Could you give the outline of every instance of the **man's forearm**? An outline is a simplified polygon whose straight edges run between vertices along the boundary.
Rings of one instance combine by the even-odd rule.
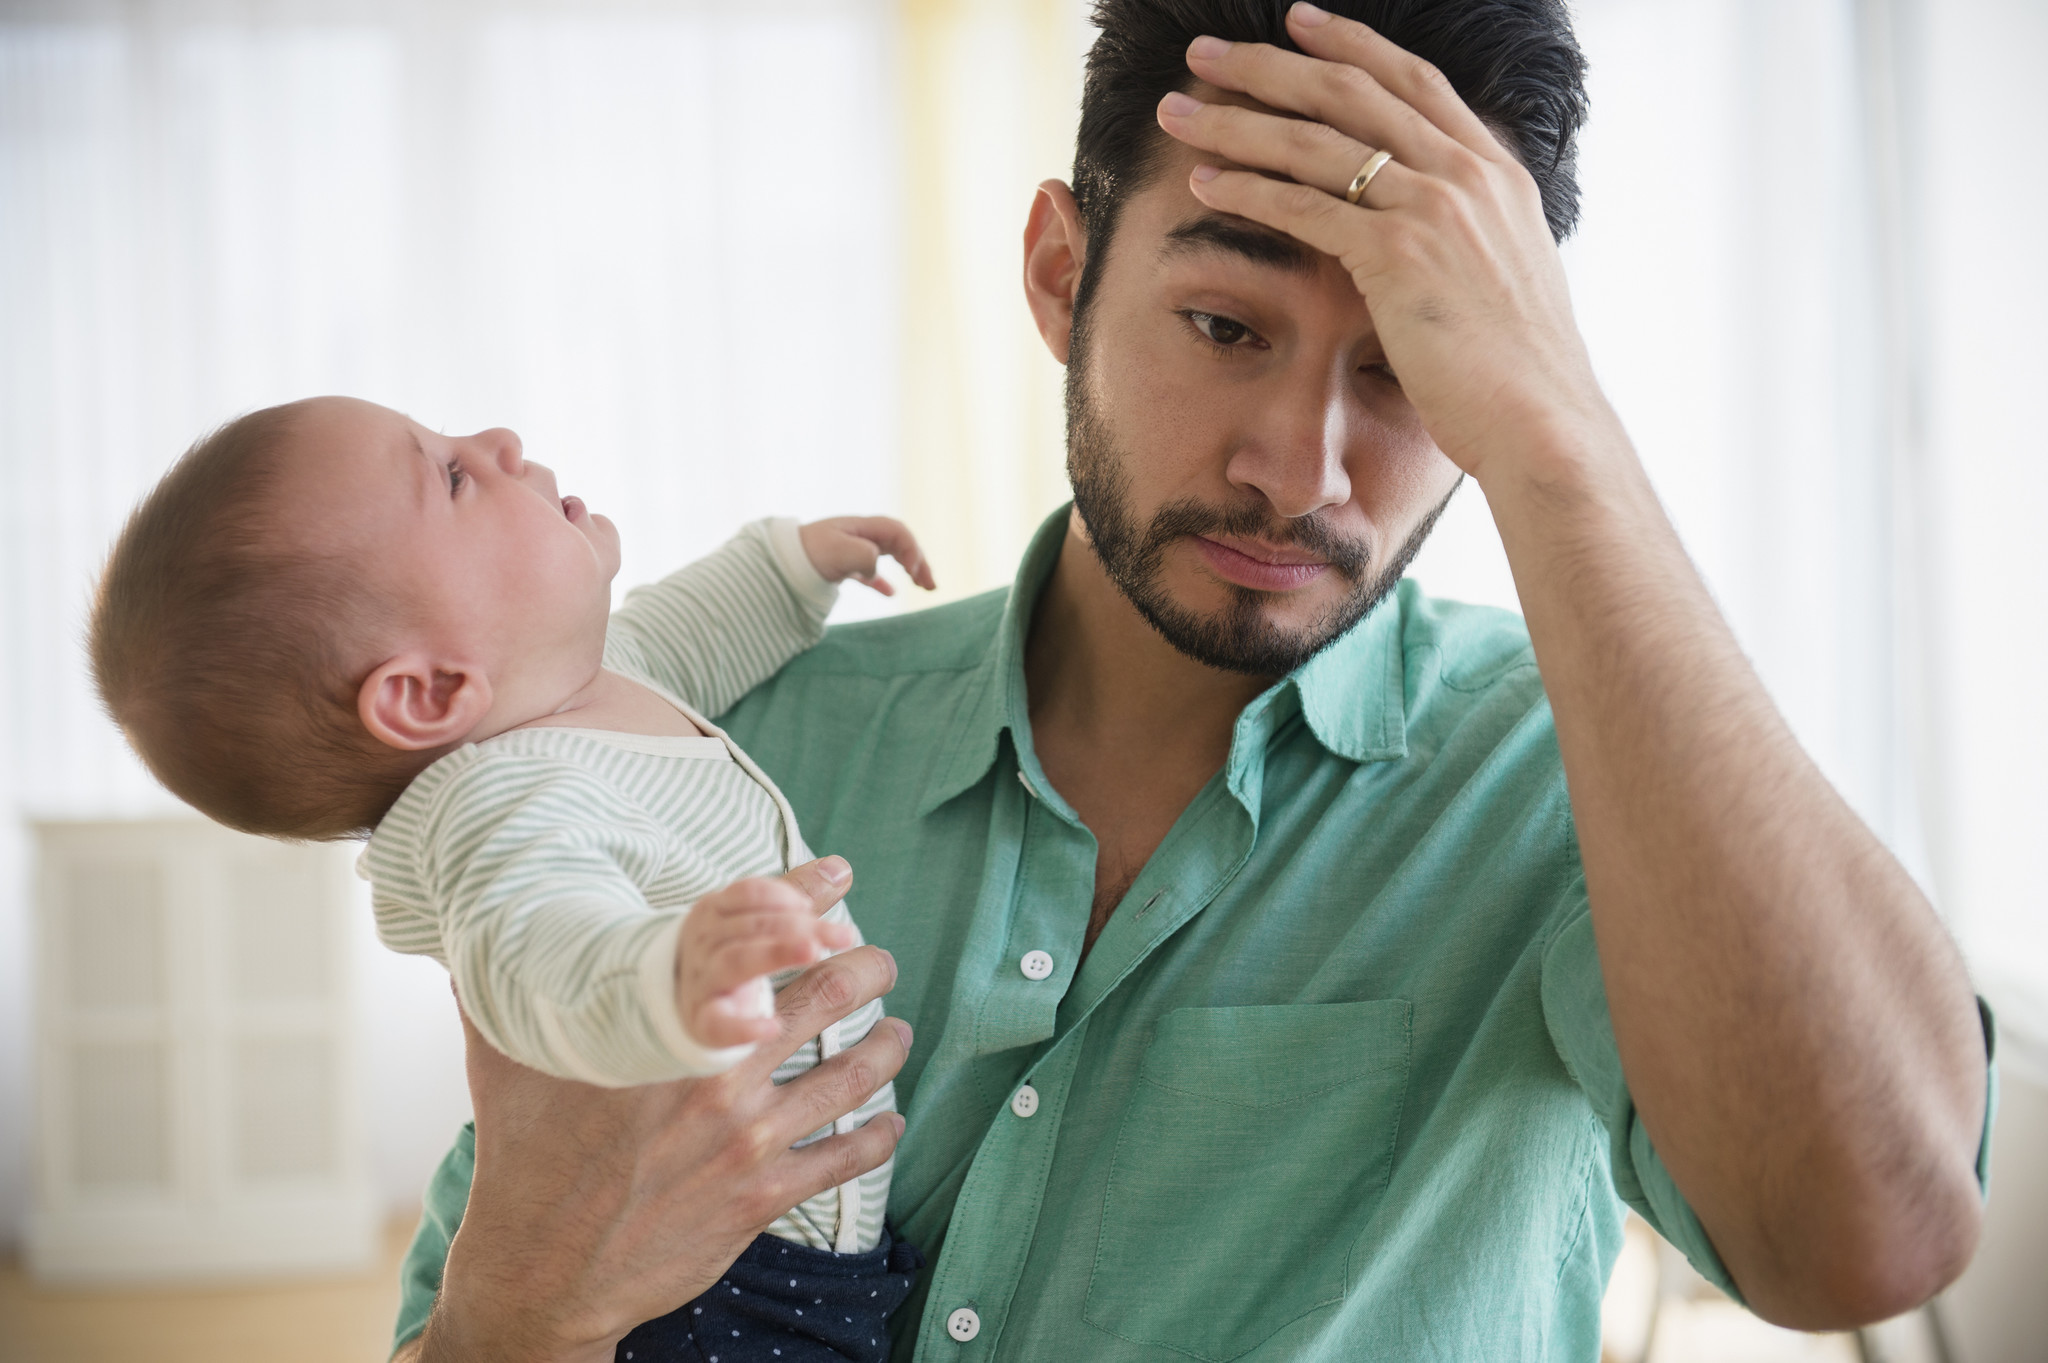
[[[1543,457],[1493,461],[1481,480],[1503,535],[1558,726],[1613,1023],[1629,1087],[1649,1134],[1754,1307],[1775,1320],[1814,1327],[1891,1314],[1931,1294],[1958,1273],[1975,1241],[1978,1201],[1972,1166],[1983,1111],[1984,1057],[1970,986],[1956,950],[1919,890],[1800,750],[1685,556],[1618,424],[1602,419],[1585,431],[1555,433]]]

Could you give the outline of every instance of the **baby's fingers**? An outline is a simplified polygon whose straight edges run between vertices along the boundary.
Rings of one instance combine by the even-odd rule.
[[[775,922],[766,934],[734,936],[708,952],[697,970],[687,972],[682,1009],[686,1030],[710,1046],[731,1046],[762,1040],[775,1033],[773,994],[766,977],[782,971],[801,968],[854,945],[858,937],[850,923],[810,919],[795,927]]]
[[[809,903],[800,893],[789,893],[792,887],[782,885],[785,895],[772,904],[733,902],[707,907],[708,901],[701,903],[685,926],[686,949],[704,954],[707,960],[739,943],[781,941],[827,941],[818,934],[822,927],[844,928],[849,925],[837,922],[828,924],[814,913]],[[740,976],[719,981],[721,988],[737,984]]]
[[[733,938],[717,948],[704,973],[710,992],[723,993],[757,977],[811,965],[833,952],[853,945],[853,932],[849,924],[814,921],[779,929],[768,935]]]
[[[851,531],[877,546],[879,550],[894,558],[915,583],[929,591],[937,587],[932,570],[913,532],[902,522],[890,517],[864,517],[855,519],[848,525]]]
[[[779,1025],[773,1014],[773,995],[765,979],[752,979],[739,988],[714,996],[687,1010],[683,1020],[686,1031],[703,1045],[719,1048],[748,1044],[765,1040],[774,1035]]]

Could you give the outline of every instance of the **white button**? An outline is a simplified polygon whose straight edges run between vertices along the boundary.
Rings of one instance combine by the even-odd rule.
[[[1039,1100],[1037,1092],[1033,1086],[1027,1084],[1020,1087],[1013,1095],[1010,1105],[1014,1114],[1021,1118],[1029,1118],[1038,1110]]]
[[[978,1334],[980,1327],[979,1315],[970,1308],[962,1307],[952,1312],[947,1321],[947,1329],[952,1338],[963,1343],[973,1340]]]
[[[1041,949],[1025,953],[1020,962],[1021,973],[1027,978],[1033,980],[1043,980],[1052,973],[1054,966],[1053,958]]]

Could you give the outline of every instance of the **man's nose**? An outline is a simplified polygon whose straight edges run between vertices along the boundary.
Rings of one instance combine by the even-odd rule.
[[[1226,473],[1231,483],[1257,490],[1281,517],[1295,518],[1350,501],[1351,488],[1344,458],[1352,427],[1352,396],[1347,374],[1340,379],[1319,373],[1279,387],[1254,433],[1232,456]]]

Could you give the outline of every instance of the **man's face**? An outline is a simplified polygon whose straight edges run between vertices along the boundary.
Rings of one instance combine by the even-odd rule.
[[[1337,261],[1265,228],[1206,210],[1186,188],[1200,153],[1171,141],[1149,181],[1128,197],[1085,313],[1077,318],[1068,356],[1069,471],[1081,520],[1110,578],[1172,645],[1207,665],[1264,676],[1288,672],[1357,622],[1393,587],[1459,480],[1457,469],[1434,445],[1388,367],[1363,299]],[[1232,98],[1205,85],[1194,92],[1205,101]]]

